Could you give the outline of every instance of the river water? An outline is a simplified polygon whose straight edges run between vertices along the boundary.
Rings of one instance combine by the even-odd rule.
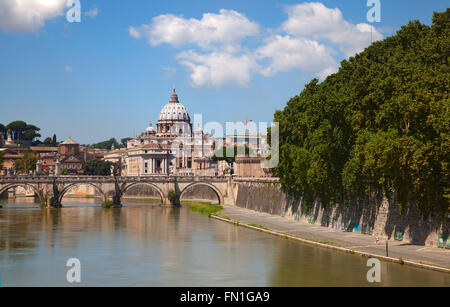
[[[357,256],[307,245],[215,220],[191,211],[186,207],[178,208],[162,208],[156,204],[125,200],[125,207],[120,209],[102,209],[96,199],[65,199],[63,209],[40,209],[37,204],[29,200],[11,200],[1,199],[3,207],[0,211],[0,274],[1,286],[74,286],[66,280],[68,258],[79,258],[81,266],[81,286],[303,286],[374,286],[367,281],[367,259]],[[450,275],[381,261],[381,286],[450,286]]]

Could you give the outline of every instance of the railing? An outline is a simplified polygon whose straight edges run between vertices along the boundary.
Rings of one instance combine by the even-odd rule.
[[[52,182],[55,180],[61,182],[81,182],[92,181],[99,182],[97,181],[108,182],[114,182],[114,177],[110,176],[42,176],[17,175],[13,176],[0,176],[0,183],[15,182]],[[119,182],[153,181],[179,181],[187,180],[191,181],[196,180],[226,180],[230,177],[220,176],[178,176],[156,175],[149,175],[145,176],[128,176],[118,177]]]

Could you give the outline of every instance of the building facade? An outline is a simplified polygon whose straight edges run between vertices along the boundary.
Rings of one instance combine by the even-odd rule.
[[[131,176],[160,175],[209,175],[213,176],[217,174],[217,164],[210,159],[216,149],[216,141],[210,134],[204,133],[199,126],[193,131],[190,116],[185,106],[180,103],[177,93],[174,89],[169,101],[162,109],[159,114],[156,130],[151,123],[144,132],[127,142],[127,150],[126,154],[113,151],[109,155],[105,156],[105,160],[118,160],[113,156],[119,154],[125,160],[126,175]]]

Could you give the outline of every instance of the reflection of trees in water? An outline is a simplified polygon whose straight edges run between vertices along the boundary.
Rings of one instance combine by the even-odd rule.
[[[444,286],[450,284],[450,278],[448,274],[404,266],[398,264],[381,261],[381,284],[375,284],[368,283],[366,276],[370,268],[366,266],[368,258],[359,256],[302,244],[292,241],[284,241],[281,239],[279,244],[273,246],[272,250],[276,252],[275,264],[269,275],[268,286]]]
[[[334,251],[312,246],[305,245],[297,242],[282,240],[274,247],[277,250],[276,255],[275,265],[269,276],[269,286],[356,286],[367,285],[366,274],[369,268],[366,269],[366,262],[365,258],[345,254]]]

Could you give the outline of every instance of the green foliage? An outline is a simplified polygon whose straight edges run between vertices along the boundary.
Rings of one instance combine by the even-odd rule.
[[[4,133],[4,136],[6,136],[7,131],[11,129],[12,134],[12,138],[17,141],[24,140],[28,141],[32,141],[36,138],[38,138],[42,136],[37,132],[41,129],[37,127],[20,120],[17,121],[11,122],[11,123],[1,129]]]
[[[194,212],[197,212],[206,215],[211,215],[223,210],[223,207],[219,205],[215,205],[207,202],[189,201],[183,201],[183,203],[185,203],[189,205],[189,209]]]
[[[46,146],[52,146],[52,138],[48,137],[43,141],[43,144]]]
[[[21,174],[26,174],[30,172],[28,171],[34,171],[36,168],[37,159],[37,155],[33,152],[32,152],[28,150],[24,152],[24,157],[20,160],[15,161],[15,169],[16,173]]]
[[[383,190],[389,198],[397,191],[397,199],[401,206],[405,206],[409,200],[416,200],[424,217],[432,213],[443,213],[448,208],[448,198],[444,198],[444,191],[449,188],[450,128],[450,72],[448,62],[450,51],[450,8],[442,13],[435,13],[432,28],[415,21],[405,26],[394,36],[373,44],[363,52],[341,63],[339,72],[330,76],[320,84],[317,79],[312,80],[299,95],[291,99],[283,111],[276,111],[274,118],[280,125],[280,165],[274,170],[280,178],[284,190],[296,196],[303,196],[308,204],[318,197],[323,205],[346,201],[355,197],[367,195],[369,189]]]
[[[116,139],[114,138],[112,138],[109,140],[97,143],[92,145],[92,147],[100,149],[106,149],[110,150],[112,147],[113,144],[117,149],[120,146]]]
[[[233,147],[223,147],[216,151],[212,157],[211,159],[214,161],[219,161],[224,160],[230,163],[234,162],[237,156],[249,156],[251,151],[249,147],[245,146],[235,146]]]
[[[178,202],[179,197],[177,193],[173,191],[170,191],[168,194],[168,198],[171,203],[173,204],[177,204]]]
[[[68,170],[65,168],[64,167],[61,171],[61,174],[64,175],[68,175]]]
[[[83,169],[85,175],[100,176],[110,176],[111,174],[111,168],[114,164],[111,162],[98,159],[94,159],[90,160],[84,164]]]
[[[129,137],[126,138],[122,138],[121,140],[121,144],[123,147],[127,147],[127,142],[133,139]]]
[[[114,206],[114,204],[112,200],[106,200],[102,203],[102,207],[105,208],[109,209],[110,208]]]
[[[0,151],[0,171],[3,167],[3,160],[5,153],[4,151]]]

